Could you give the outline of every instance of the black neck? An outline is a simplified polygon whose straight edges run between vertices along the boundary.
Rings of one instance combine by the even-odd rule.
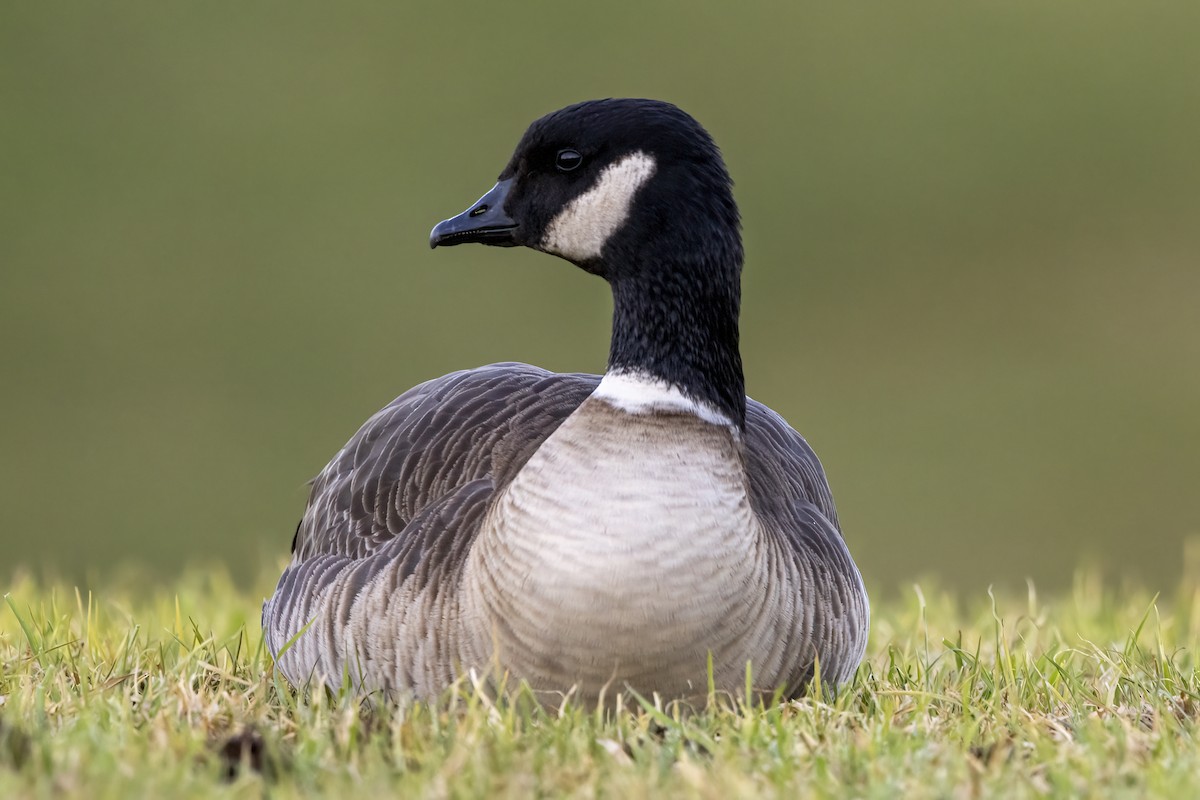
[[[624,270],[609,279],[614,297],[613,325],[608,369],[642,373],[676,386],[684,395],[715,408],[741,428],[745,423],[744,377],[739,349],[740,250],[727,254],[736,263],[712,264],[676,256],[670,264],[641,264],[637,270]]]

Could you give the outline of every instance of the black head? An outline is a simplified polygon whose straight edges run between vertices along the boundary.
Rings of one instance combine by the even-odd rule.
[[[721,264],[740,267],[741,253],[738,212],[731,193],[731,181],[713,138],[690,116],[670,103],[640,99],[608,99],[578,103],[542,117],[529,126],[495,187],[465,212],[434,227],[430,241],[432,247],[472,242],[504,246],[520,245],[556,255],[611,280],[630,270],[656,263],[690,261],[689,251]]]

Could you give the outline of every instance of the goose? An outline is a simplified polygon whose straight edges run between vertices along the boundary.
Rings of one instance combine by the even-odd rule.
[[[794,696],[815,678],[836,685],[851,679],[864,655],[869,621],[868,595],[843,538],[824,470],[806,441],[771,409],[745,396],[738,327],[743,249],[732,183],[717,145],[699,122],[671,103],[641,99],[605,99],[574,104],[532,122],[493,188],[465,211],[433,227],[431,248],[471,243],[525,247],[557,256],[608,282],[614,300],[610,352],[605,375],[559,374],[521,363],[501,363],[448,374],[410,389],[369,419],[316,477],[285,570],[263,610],[264,639],[285,679],[430,700],[472,671],[591,703],[627,689],[672,698],[698,697],[710,689],[741,693],[750,678],[755,689]]]

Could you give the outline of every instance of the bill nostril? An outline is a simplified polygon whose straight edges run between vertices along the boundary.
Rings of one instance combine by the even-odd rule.
[[[486,204],[481,204],[475,208],[470,212],[469,216],[473,218],[485,213],[489,210],[489,206]]]

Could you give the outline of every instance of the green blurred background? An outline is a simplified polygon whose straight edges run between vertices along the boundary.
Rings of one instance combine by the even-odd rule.
[[[743,342],[749,393],[780,411],[811,441],[827,467],[852,549],[871,586],[894,587],[926,574],[975,591],[988,584],[1064,587],[1081,560],[1154,582],[1175,581],[1186,541],[1200,530],[1200,3],[1146,2],[746,4],[652,3],[3,3],[0,25],[0,577],[23,568],[82,576],[111,574],[132,563],[167,582],[193,561],[226,563],[244,581],[283,561],[306,496],[305,484],[370,413],[419,380],[496,360],[522,360],[558,370],[603,370],[610,304],[604,284],[549,256],[476,247],[430,252],[426,232],[488,189],[529,120],[569,102],[604,95],[671,99],[701,120],[724,148],[746,224]]]

